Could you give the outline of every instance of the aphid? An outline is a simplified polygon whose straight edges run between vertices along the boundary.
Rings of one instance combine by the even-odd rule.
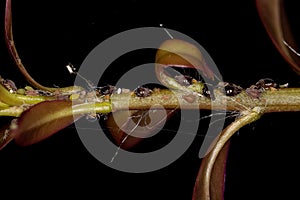
[[[280,86],[272,79],[268,78],[263,78],[265,79],[261,79],[254,85],[258,88],[256,89],[263,90],[269,90],[276,89]]]
[[[213,89],[212,86],[205,84],[204,85],[202,91],[202,93],[204,96],[213,100],[215,99],[213,92],[212,93]]]
[[[193,77],[186,75],[178,75],[174,77],[175,79],[180,85],[187,86],[191,85],[194,79]]]
[[[6,79],[7,80],[3,79],[2,78],[2,83],[5,87],[10,93],[13,93],[17,91],[17,88],[15,84],[12,80]]]
[[[219,82],[217,86],[218,87],[222,89],[223,89],[224,94],[227,96],[234,96],[238,94],[242,91],[243,88],[239,86],[232,83],[226,82]]]
[[[247,95],[253,98],[259,99],[262,93],[262,91],[255,85],[251,85],[248,89],[247,87],[245,91]]]
[[[115,86],[109,85],[105,85],[107,86],[98,87],[97,86],[96,91],[98,91],[100,95],[109,95],[113,93],[116,89]]]
[[[139,97],[147,97],[151,95],[153,91],[151,89],[144,87],[140,86],[138,87],[134,90],[134,94]]]

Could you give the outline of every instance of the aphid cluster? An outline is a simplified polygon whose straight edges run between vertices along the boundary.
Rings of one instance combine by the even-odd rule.
[[[234,96],[239,94],[243,89],[242,87],[232,83],[226,82],[219,82],[217,86],[217,88],[221,89],[226,96]]]
[[[243,88],[241,86],[228,82],[220,82],[215,86],[207,84],[205,84],[205,86],[203,89],[203,95],[209,98],[214,99],[215,99],[214,93],[214,89],[217,89],[225,95],[230,97],[235,96],[242,92]]]
[[[94,89],[97,93],[98,95],[102,96],[116,94],[122,94],[127,93],[131,90],[123,88],[119,88],[115,86],[111,85],[110,86],[109,84],[104,86],[98,87],[97,87]]]
[[[233,96],[237,95],[242,92],[243,88],[239,86],[232,83],[226,82],[220,82],[216,85],[211,84],[207,83],[204,83],[204,81],[197,81],[197,83],[201,82],[200,86],[201,84],[200,90],[197,90],[197,92],[205,97],[206,97],[213,100],[215,99],[214,89],[217,89],[227,96]],[[194,78],[192,84],[195,84],[196,82],[196,81]],[[190,85],[189,88],[191,88]]]
[[[276,90],[280,87],[279,86],[273,79],[267,78],[263,78],[265,79],[261,79],[258,81],[253,85],[252,85],[248,88],[245,91],[247,95],[253,98],[259,99],[262,93],[266,90]]]

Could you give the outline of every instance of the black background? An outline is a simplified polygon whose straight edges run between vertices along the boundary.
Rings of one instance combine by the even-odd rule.
[[[271,42],[263,27],[256,10],[255,1],[215,1],[141,1],[135,0],[113,1],[12,1],[14,39],[22,61],[32,76],[39,82],[45,85],[69,86],[73,84],[74,77],[68,74],[65,66],[69,61],[78,67],[90,51],[102,41],[115,34],[133,28],[149,26],[158,27],[161,22],[165,27],[179,31],[195,39],[206,49],[217,65],[225,81],[229,81],[246,87],[265,77],[272,78],[280,83],[288,82],[294,85],[299,85],[298,75],[293,71],[277,51]],[[0,151],[0,175],[1,191],[11,196],[17,195],[21,188],[23,197],[45,197],[36,195],[38,191],[47,196],[60,196],[75,197],[81,194],[88,199],[92,197],[102,199],[191,199],[196,175],[201,161],[198,157],[199,146],[196,141],[181,158],[161,170],[143,174],[123,173],[107,167],[98,161],[85,149],[78,136],[75,129],[70,126],[48,139],[37,144],[27,147],[19,147],[12,142]],[[226,199],[262,199],[286,195],[291,196],[298,193],[293,182],[299,176],[297,160],[297,136],[299,129],[295,121],[299,120],[299,113],[274,113],[265,115],[261,120],[243,128],[233,137],[229,159],[226,190]],[[1,28],[1,55],[0,72],[2,77],[11,79],[20,87],[24,87],[26,83],[11,59],[5,46],[3,28]],[[4,27],[3,21],[5,2],[1,0],[1,27]],[[130,60],[129,65],[137,61]],[[11,194],[9,189],[14,189]]]

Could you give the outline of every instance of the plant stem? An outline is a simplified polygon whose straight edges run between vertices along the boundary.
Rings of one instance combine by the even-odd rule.
[[[10,93],[1,83],[0,86],[0,101],[5,104],[7,104],[11,106],[16,106],[26,104],[34,104],[47,100],[53,100],[56,98],[52,97],[49,97],[37,95],[38,96],[23,95],[14,93]]]
[[[207,155],[203,158],[198,176],[197,177],[194,192],[193,200],[204,200],[223,199],[219,196],[214,197],[211,190],[211,177],[213,168],[216,160],[220,152],[224,146],[229,140],[234,133],[244,126],[253,122],[259,119],[262,115],[264,111],[259,107],[254,107],[250,112],[246,113],[242,116],[233,122],[222,131],[216,142],[212,147]],[[218,193],[221,195],[223,193]]]
[[[19,117],[26,109],[25,107],[21,106],[13,106],[5,109],[1,109],[0,112],[0,116],[4,116]]]
[[[110,99],[111,107],[110,109],[104,109],[97,106],[93,107],[94,112],[101,114],[102,113],[107,113],[107,111],[113,112],[119,110],[132,110],[155,109],[155,108],[160,109],[163,107],[166,109],[196,109],[219,110],[230,110],[241,111],[239,112],[250,110],[255,107],[259,107],[264,108],[264,113],[273,112],[281,112],[300,111],[300,88],[285,88],[276,90],[264,92],[259,99],[247,95],[244,91],[237,95],[232,97],[225,96],[216,89],[214,91],[217,97],[214,101],[195,93],[188,93],[184,91],[180,91],[161,89],[154,90],[151,96],[145,97],[138,97],[132,94],[134,93],[117,94],[113,94]],[[10,107],[25,105],[33,105],[46,100],[55,100],[55,97],[39,96],[30,96],[11,93],[0,84],[0,106],[1,109],[0,116],[19,116],[24,109],[16,109]],[[83,107],[87,109],[89,113],[91,108]]]
[[[132,110],[147,109],[159,107],[163,106],[166,109],[174,109],[178,108],[183,109],[196,109],[229,110],[237,110],[239,111],[250,110],[255,107],[263,107],[265,113],[272,112],[281,112],[300,111],[300,88],[285,88],[272,91],[265,91],[258,100],[257,99],[247,95],[244,91],[237,95],[232,97],[229,97],[219,93],[219,90],[214,93],[218,95],[216,99],[211,101],[209,98],[198,96],[194,94],[181,93],[176,91],[167,90],[163,89],[155,91],[151,96],[142,98],[141,97],[137,97],[131,94],[116,94],[112,95],[111,99],[113,111],[127,109]],[[194,101],[190,100],[194,97]]]

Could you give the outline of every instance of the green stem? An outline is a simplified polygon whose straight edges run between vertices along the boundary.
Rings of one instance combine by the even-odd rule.
[[[5,109],[9,107],[9,105],[4,103],[0,101],[0,110]]]
[[[300,111],[300,88],[285,88],[272,91],[265,91],[259,99],[248,96],[244,91],[237,95],[232,97],[229,97],[219,93],[216,89],[214,93],[218,95],[216,99],[212,101],[205,97],[198,96],[195,94],[190,94],[183,92],[179,92],[161,89],[161,90],[154,91],[152,95],[148,97],[141,98],[131,94],[116,94],[112,95],[111,99],[113,110],[127,110],[125,109],[133,110],[154,108],[163,106],[166,109],[174,109],[178,108],[183,109],[192,109],[235,110],[239,111],[250,110],[255,107],[262,107],[266,113],[271,112],[279,112]],[[190,98],[186,98],[188,94]],[[190,99],[194,97],[194,101]]]
[[[112,112],[112,107],[110,102],[98,102],[94,103],[86,103],[74,105],[73,104],[72,109],[73,115],[77,115],[93,113],[106,114]]]
[[[25,104],[36,104],[43,101],[49,100],[53,100],[56,98],[54,97],[41,96],[37,95],[38,96],[23,95],[15,93],[10,93],[1,83],[0,86],[0,101],[5,104],[12,106],[17,106]]]
[[[142,97],[137,97],[131,93],[121,94],[113,94],[111,97],[111,108],[109,109],[100,109],[96,106],[93,112],[102,113],[106,112],[111,109],[113,111],[122,110],[137,110],[155,108],[161,108],[162,105],[166,109],[192,109],[225,110],[232,110],[241,111],[250,110],[255,107],[259,107],[264,108],[264,112],[279,112],[300,111],[300,88],[286,88],[273,91],[265,91],[258,100],[247,95],[244,91],[238,95],[231,98],[219,93],[216,89],[214,94],[218,94],[217,98],[211,101],[209,98],[204,97],[182,91],[181,92],[164,89],[156,90],[148,97],[140,98]],[[20,106],[26,104],[33,105],[46,100],[55,100],[55,97],[22,95],[8,92],[9,91],[0,84],[0,107],[1,109],[0,116],[18,116],[22,109],[18,109],[17,113],[14,109],[8,109],[8,106]],[[91,107],[85,107],[90,112]]]

